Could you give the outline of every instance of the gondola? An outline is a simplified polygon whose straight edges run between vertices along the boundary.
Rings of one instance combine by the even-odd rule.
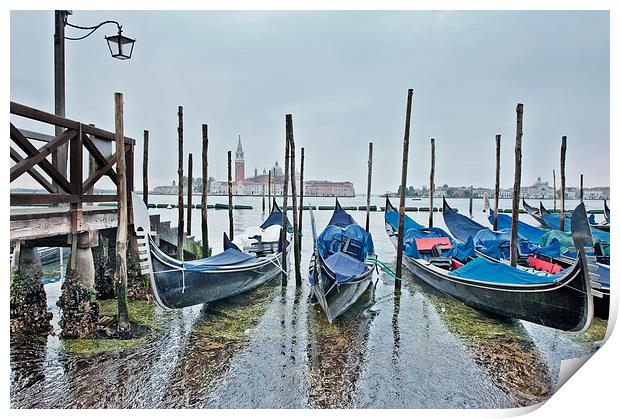
[[[609,314],[610,290],[610,280],[609,257],[601,253],[602,247],[595,244],[594,251],[596,259],[596,264],[591,264],[589,268],[593,291],[594,299],[594,314],[599,318],[607,319]],[[560,260],[570,264],[574,263],[577,254],[571,249],[574,245],[570,235],[557,231],[545,230],[528,224],[522,221],[518,221],[518,233],[521,238],[539,246],[546,246],[551,240],[561,238],[562,240],[562,245],[566,250],[561,252]],[[497,214],[497,227],[499,231],[510,232],[512,227],[512,216],[505,214]],[[491,208],[488,219],[490,224],[493,224],[494,213]]]
[[[281,265],[281,235],[285,236],[287,249],[291,249],[291,235],[288,231],[288,220],[274,201],[271,213],[261,226],[247,229],[252,232],[252,237],[246,237],[248,243],[241,249],[227,238],[224,232],[224,251],[218,254],[204,259],[184,262],[165,255],[153,241],[148,211],[140,196],[132,192],[134,216],[134,226],[138,240],[141,269],[143,274],[149,274],[154,295],[158,303],[164,308],[175,309],[211,302],[249,291],[271,280],[284,271]]]
[[[610,223],[610,210],[607,204],[607,200],[605,198],[604,203],[604,216],[607,223]]]
[[[314,245],[314,251],[310,262],[309,277],[311,288],[312,298],[317,301],[325,313],[330,323],[356,302],[372,283],[374,264],[371,260],[375,259],[374,247],[371,235],[355,222],[353,218],[341,207],[340,203],[336,199],[336,205],[329,223],[318,237],[312,208],[310,212]]]
[[[588,217],[589,225],[593,228],[592,233],[594,238],[600,241],[609,242],[610,225],[605,223],[596,223],[594,214],[590,214]],[[551,213],[545,209],[544,205],[540,201],[540,211],[542,219],[542,225],[551,230],[560,230],[561,218],[561,214],[555,213]],[[565,211],[565,218],[564,229],[565,233],[570,231],[570,219],[572,216],[572,211]]]
[[[565,331],[584,331],[590,326],[593,313],[593,302],[586,256],[583,246],[592,243],[584,207],[580,204],[573,219],[573,236],[578,252],[578,257],[573,265],[559,274],[540,276],[500,262],[493,262],[468,252],[465,244],[457,244],[452,237],[440,229],[418,229],[414,226],[406,229],[404,240],[403,259],[407,267],[419,278],[443,292],[475,308],[501,316],[520,319]],[[386,203],[385,228],[390,239],[396,247],[398,239],[398,213],[388,199]]]
[[[544,226],[544,224],[540,208],[537,208],[530,205],[526,202],[524,198],[523,197],[522,202],[523,206],[527,213],[539,223],[539,224]]]

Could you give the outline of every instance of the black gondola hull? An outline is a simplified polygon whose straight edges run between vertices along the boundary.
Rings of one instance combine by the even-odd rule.
[[[152,247],[152,260],[153,272],[151,276],[153,289],[157,300],[164,308],[175,309],[211,302],[243,293],[258,287],[275,278],[281,271],[279,264],[280,254],[276,255],[271,261],[265,260],[258,264],[254,264],[249,267],[240,267],[229,269],[223,269],[219,268],[211,271],[179,271],[157,251]]]

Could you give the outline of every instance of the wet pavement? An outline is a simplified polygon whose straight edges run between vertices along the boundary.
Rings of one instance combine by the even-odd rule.
[[[606,322],[595,319],[595,330],[586,336],[562,332],[521,321],[496,318],[468,307],[416,279],[406,268],[400,293],[394,291],[394,280],[386,273],[375,274],[375,285],[346,313],[329,325],[319,307],[311,304],[306,274],[312,246],[309,215],[305,212],[301,286],[296,286],[292,276],[285,286],[279,277],[250,293],[207,305],[166,312],[152,303],[152,318],[159,326],[132,348],[91,354],[74,354],[57,335],[44,338],[16,335],[11,337],[11,406],[15,408],[180,407],[197,408],[329,408],[341,407],[400,408],[495,408],[525,406],[552,396],[561,360],[587,355],[601,346]],[[383,229],[383,213],[377,212],[371,216],[371,229],[378,257],[392,267],[396,254]],[[265,217],[260,210],[260,198],[238,197],[234,202],[254,204],[255,210],[235,210],[235,231],[257,224]],[[216,252],[221,248],[221,233],[227,229],[227,211],[210,210],[210,237],[220,240],[210,243]],[[60,292],[60,281],[45,285],[56,331],[59,312],[55,304]],[[314,211],[319,231],[330,218],[331,211]],[[159,209],[163,220],[176,220],[176,210]],[[475,218],[486,225],[479,199],[474,206]],[[343,206],[364,204],[362,197],[341,200]],[[452,200],[451,205],[466,213],[467,200]],[[152,202],[175,202],[175,196],[152,196]],[[420,223],[427,224],[428,212],[410,213]],[[333,199],[306,199],[315,205],[333,205]],[[200,233],[199,210],[195,210],[193,231]],[[351,211],[355,219],[363,225],[365,212]],[[443,227],[442,213],[435,213],[435,225]],[[426,206],[426,201],[408,201],[407,206]],[[226,197],[215,197],[212,202],[225,202]],[[382,198],[373,198],[373,204],[382,205]],[[602,203],[592,202],[590,208],[602,207]],[[507,200],[499,207],[510,208]],[[526,215],[521,219],[534,223]]]

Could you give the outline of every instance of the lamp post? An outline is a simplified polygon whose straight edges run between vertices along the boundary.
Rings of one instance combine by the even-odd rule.
[[[77,41],[87,38],[103,25],[110,24],[116,24],[118,32],[117,35],[105,36],[112,57],[124,60],[131,58],[132,53],[135,40],[122,35],[122,27],[118,22],[109,20],[100,23],[94,26],[80,26],[72,24],[68,22],[68,17],[73,12],[66,10],[55,10],[55,17],[54,50],[54,92],[55,96],[54,105],[55,115],[65,117],[65,40]],[[52,154],[52,163],[62,175],[67,176],[67,156],[68,144],[67,143],[57,148],[57,151]],[[80,30],[88,31],[85,35],[78,37],[69,37],[65,36],[65,28],[68,26]],[[62,134],[63,129],[60,127],[56,127],[55,136]]]

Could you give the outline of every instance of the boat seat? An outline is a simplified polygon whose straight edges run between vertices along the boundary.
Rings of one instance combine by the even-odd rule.
[[[437,267],[450,271],[452,267],[452,258],[448,257],[431,257],[427,259],[429,263]]]
[[[265,255],[274,253],[278,251],[278,242],[262,242],[262,236],[256,235],[248,238],[255,241],[250,243],[250,245],[244,247],[243,251],[247,253],[254,253],[258,257],[267,256]]]

